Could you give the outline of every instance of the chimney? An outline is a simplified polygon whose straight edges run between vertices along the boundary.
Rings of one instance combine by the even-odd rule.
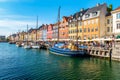
[[[97,7],[100,6],[100,3],[97,3],[96,5]]]
[[[84,11],[84,7],[83,9],[82,7],[80,11]]]

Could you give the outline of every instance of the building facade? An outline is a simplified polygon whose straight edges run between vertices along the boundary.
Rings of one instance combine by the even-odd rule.
[[[74,15],[69,18],[69,39],[73,40],[71,39],[77,39],[77,36],[79,40],[82,40],[83,38],[83,29],[84,27],[83,16],[88,9],[83,10],[85,9],[81,9],[80,12],[75,13]],[[77,35],[77,33],[78,33],[78,34]]]
[[[111,14],[112,13],[107,13],[106,18],[106,23],[105,24],[106,28],[105,26],[106,35],[105,33],[106,37],[107,38],[108,38],[112,37],[113,33],[113,22],[112,18],[113,18]]]
[[[49,26],[48,24],[47,31],[47,39],[51,41],[52,39],[53,27],[53,25],[51,23]]]
[[[59,39],[61,40],[65,40],[69,38],[68,35],[68,21],[69,17],[63,16],[61,23],[60,21],[59,32]]]
[[[113,21],[113,34],[118,35],[120,34],[120,7],[116,8],[116,9],[112,11]]]
[[[58,38],[58,24],[57,23],[53,25],[53,29],[52,40],[57,40]]]
[[[84,13],[83,19],[84,23],[83,34],[85,40],[88,39],[90,39],[101,38],[105,36],[105,16],[107,12],[107,5],[105,4],[97,4],[95,7],[89,8],[85,14]]]
[[[43,25],[42,32],[42,39],[43,41],[47,41],[47,29],[48,25]]]

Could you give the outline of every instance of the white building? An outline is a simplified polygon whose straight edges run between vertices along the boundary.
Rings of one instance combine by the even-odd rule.
[[[117,35],[120,34],[120,7],[116,8],[116,9],[112,11],[113,21],[113,34]]]

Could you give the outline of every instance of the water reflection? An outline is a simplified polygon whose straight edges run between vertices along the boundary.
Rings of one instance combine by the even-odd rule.
[[[52,54],[45,50],[25,49],[21,47],[22,48],[17,47],[14,45],[5,44],[1,44],[0,47],[0,79],[30,79],[35,80],[33,79],[44,80],[119,80],[120,78],[120,63],[103,59],[95,58],[91,58],[73,57],[68,57]],[[3,48],[4,47],[6,48]]]

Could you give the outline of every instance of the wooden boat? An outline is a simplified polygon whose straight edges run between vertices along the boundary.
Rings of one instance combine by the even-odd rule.
[[[61,47],[65,45],[61,43],[57,43],[59,44],[55,44],[53,47],[49,48],[49,50],[51,53],[65,56],[86,56],[87,52],[87,50],[83,49],[78,49],[80,50],[75,49],[65,48]],[[75,46],[70,46],[73,47],[75,48]]]

